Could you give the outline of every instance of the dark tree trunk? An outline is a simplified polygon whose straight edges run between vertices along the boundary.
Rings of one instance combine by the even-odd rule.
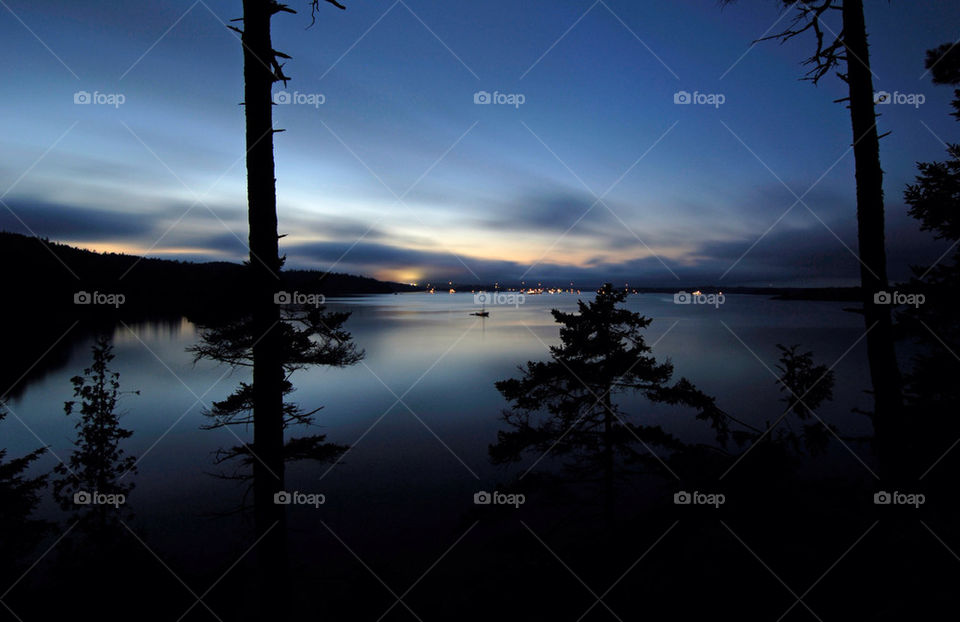
[[[890,446],[895,439],[902,410],[901,380],[895,355],[890,309],[889,305],[877,305],[874,301],[875,293],[888,290],[886,265],[882,176],[879,153],[879,142],[873,96],[873,88],[862,0],[844,0],[842,13],[847,62],[849,97],[854,145],[859,250],[862,263],[860,269],[865,322],[870,331],[866,338],[870,371],[874,394],[874,432],[882,469],[889,473],[897,470],[893,460],[896,453]]]
[[[280,319],[280,310],[274,299],[281,263],[278,244],[272,114],[272,85],[275,79],[269,65],[273,55],[270,27],[274,4],[266,0],[244,0],[244,95],[246,126],[250,293],[252,297],[254,442],[253,446],[254,506],[256,538],[261,539],[257,548],[260,619],[281,619],[285,618],[283,591],[287,583],[285,507],[274,503],[274,495],[284,487],[282,386],[283,374],[277,325]]]

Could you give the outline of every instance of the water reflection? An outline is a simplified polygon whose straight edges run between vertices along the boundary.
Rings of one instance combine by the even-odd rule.
[[[478,490],[510,492],[539,456],[527,452],[511,469],[490,463],[487,448],[506,428],[496,415],[507,404],[493,383],[522,376],[516,366],[528,361],[548,366],[560,333],[549,308],[573,311],[577,297],[541,296],[519,308],[490,308],[490,318],[471,317],[472,297],[403,295],[330,301],[329,312],[353,311],[349,321],[324,320],[309,356],[289,344],[307,342],[281,329],[288,356],[273,367],[282,415],[274,420],[284,448],[263,461],[280,465],[267,475],[271,492],[323,493],[326,502],[317,506],[269,503],[272,521],[252,530],[242,516],[209,517],[237,504],[245,488],[206,476],[215,449],[227,451],[246,487],[262,449],[250,435],[251,337],[249,325],[210,327],[209,355],[228,353],[236,368],[188,355],[200,335],[191,323],[121,324],[113,332],[114,368],[121,371],[125,386],[142,390],[130,403],[123,449],[140,458],[135,495],[137,515],[118,528],[124,561],[95,585],[121,586],[130,599],[172,594],[156,612],[202,617],[241,618],[254,611],[253,588],[266,585],[262,568],[273,569],[271,590],[281,590],[294,612],[353,618],[408,615],[394,598],[414,586],[403,602],[420,616],[490,617],[508,610],[533,619],[578,616],[596,603],[563,566],[572,568],[599,595],[630,568],[604,602],[620,616],[652,612],[667,615],[695,582],[705,601],[689,608],[705,614],[720,602],[735,608],[738,580],[758,585],[768,578],[735,534],[792,585],[806,585],[872,525],[877,484],[857,458],[872,466],[870,449],[848,439],[869,429],[869,421],[848,409],[863,402],[863,351],[853,346],[863,331],[857,318],[828,303],[778,302],[732,295],[723,309],[679,308],[659,295],[629,297],[624,307],[655,319],[643,333],[659,366],[669,358],[676,377],[688,377],[726,411],[729,444],[717,443],[719,429],[695,418],[696,410],[655,403],[624,390],[609,407],[634,425],[629,429],[658,453],[666,469],[626,429],[604,431],[606,409],[588,409],[596,400],[584,389],[576,402],[597,418],[598,434],[567,437],[524,478],[526,501],[521,507],[474,505]],[[71,376],[89,366],[89,340],[62,370],[30,382],[10,405],[59,456],[71,455],[72,424],[61,405],[72,398]],[[822,584],[813,598],[842,600],[872,584],[887,587],[877,569],[911,560],[865,552],[845,559],[853,577],[844,588]],[[922,547],[929,534],[889,513],[871,534],[891,550]],[[53,552],[11,595],[17,611],[54,576],[62,583],[90,569],[76,566],[54,575]],[[38,448],[37,438],[9,417],[3,424],[8,456],[24,456]],[[38,555],[72,524],[43,492],[32,518],[58,520],[58,529],[32,548]],[[256,568],[250,533],[266,536],[280,556],[289,538],[290,574],[280,557]],[[362,366],[312,365],[331,358],[349,337],[367,352]],[[321,441],[291,442],[293,424],[305,414],[322,415]],[[809,431],[827,432],[817,419],[836,426],[847,448],[830,433],[824,456],[807,461]],[[928,593],[952,575],[946,564],[931,564],[911,579]],[[832,402],[803,394],[835,359]],[[562,457],[584,457],[589,477],[552,486],[564,477]],[[953,513],[938,505],[925,522],[948,539]],[[724,505],[674,503],[679,492],[706,495],[725,494]],[[51,454],[38,455],[23,473],[41,476],[57,463]],[[777,609],[785,595],[767,590],[756,596],[759,608]],[[608,447],[615,449],[617,489],[606,491]],[[325,445],[332,450],[320,461],[286,462]],[[790,372],[776,343],[799,343]],[[779,364],[801,405],[768,372]],[[650,467],[635,475],[619,468],[640,455]],[[28,495],[11,524],[25,526],[32,505]],[[270,540],[269,531],[280,515],[287,525],[284,539]],[[585,366],[588,384],[601,394],[606,385]],[[546,390],[537,407],[565,404]],[[767,433],[787,408],[789,426]],[[551,428],[530,425],[526,431],[561,430],[565,412]],[[606,615],[605,605],[595,605],[588,616]],[[132,586],[132,571],[151,583]],[[293,388],[302,411],[289,403]]]

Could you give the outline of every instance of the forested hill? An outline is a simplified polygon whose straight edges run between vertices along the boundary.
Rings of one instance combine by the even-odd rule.
[[[242,264],[223,262],[196,263],[113,253],[99,253],[16,233],[0,232],[0,285],[7,301],[18,300],[16,307],[31,315],[48,316],[73,315],[88,310],[102,312],[111,305],[76,305],[74,299],[79,292],[104,296],[123,294],[123,313],[205,315],[214,310],[242,307],[245,269]],[[332,296],[413,291],[411,286],[352,275],[311,271],[290,270],[282,273],[277,285],[278,291],[297,291]]]

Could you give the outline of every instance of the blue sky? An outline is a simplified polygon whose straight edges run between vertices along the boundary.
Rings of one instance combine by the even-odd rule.
[[[521,2],[349,2],[345,12],[324,4],[319,22],[310,30],[308,3],[293,3],[301,13],[274,18],[274,46],[293,57],[284,69],[294,80],[275,87],[293,102],[275,106],[277,168],[280,226],[289,266],[358,273],[402,281],[613,281],[667,285],[689,280],[725,284],[831,285],[856,283],[857,267],[851,134],[841,81],[829,75],[817,87],[799,80],[813,41],[805,36],[784,45],[751,41],[790,22],[773,1],[743,0],[722,10],[712,1],[553,0]],[[0,44],[4,49],[0,177],[0,229],[35,233],[88,248],[194,260],[245,258],[246,220],[241,47],[224,22],[241,15],[240,1],[109,3],[3,1],[0,11]],[[957,4],[933,2],[868,2],[867,14],[875,88],[925,101],[879,106],[882,145],[892,277],[904,278],[907,264],[933,261],[941,252],[906,214],[901,190],[915,176],[914,162],[944,158],[943,141],[956,140],[957,128],[949,113],[950,88],[933,86],[924,74],[924,50],[960,37]],[[676,92],[722,95],[722,105],[675,104]],[[477,91],[522,96],[522,105],[474,103]],[[78,91],[104,103],[75,104]]]

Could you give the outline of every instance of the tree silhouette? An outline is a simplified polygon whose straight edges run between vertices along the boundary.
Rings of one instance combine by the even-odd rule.
[[[960,432],[956,414],[960,401],[960,389],[956,381],[960,374],[960,361],[955,357],[960,350],[960,332],[956,318],[956,302],[960,298],[960,172],[960,144],[952,143],[946,147],[949,161],[917,163],[918,173],[915,183],[907,186],[904,195],[911,216],[919,220],[921,230],[931,232],[935,238],[952,244],[935,265],[915,267],[910,286],[912,293],[924,295],[924,303],[901,314],[910,337],[921,344],[922,352],[914,357],[912,368],[906,376],[905,397],[912,424],[905,443],[906,449],[922,461],[913,465],[917,470],[914,475],[921,475],[933,456],[942,456]],[[935,84],[960,85],[960,52],[951,44],[945,44],[927,52],[926,63]],[[934,474],[951,475],[956,472],[956,460],[950,459],[953,469],[942,463]],[[960,89],[954,89],[953,116],[960,118]]]
[[[801,433],[793,432],[789,418],[785,419],[786,425],[778,437],[779,441],[790,445],[795,452],[799,452],[802,448],[813,455],[825,452],[831,430],[817,418],[815,411],[822,403],[832,399],[835,375],[826,365],[815,365],[812,352],[798,352],[799,344],[788,347],[778,344],[781,354],[777,368],[780,372],[780,378],[777,382],[780,389],[785,395],[781,398],[787,405],[784,415],[793,414],[802,424]],[[836,428],[830,427],[836,433]]]
[[[3,447],[0,451],[0,532],[3,536],[0,540],[0,578],[8,584],[22,571],[21,565],[23,557],[33,550],[51,526],[48,522],[30,518],[40,501],[40,495],[46,484],[47,475],[29,476],[28,471],[32,465],[47,449],[41,448],[32,451],[21,457],[7,460],[7,449]],[[4,404],[0,401],[0,423],[7,415]]]
[[[815,51],[803,62],[811,67],[804,78],[816,84],[832,70],[848,87],[848,96],[837,101],[849,102],[855,163],[858,235],[861,290],[869,365],[874,398],[873,422],[877,450],[881,458],[881,467],[897,471],[897,434],[903,424],[902,401],[902,382],[895,354],[893,330],[889,306],[876,303],[874,294],[888,290],[884,222],[883,173],[881,168],[872,76],[862,0],[778,0],[784,7],[797,9],[798,13],[787,29],[761,40],[777,39],[784,42],[811,31],[816,39]],[[825,17],[833,12],[840,12],[842,25],[839,33],[834,33],[825,22]],[[734,0],[723,0],[722,4],[729,4]]]
[[[243,0],[242,28],[230,27],[241,34],[244,59],[244,86],[250,282],[247,292],[252,315],[248,325],[253,382],[247,389],[242,388],[237,403],[223,405],[227,413],[251,410],[254,427],[253,463],[254,517],[261,593],[258,606],[261,616],[282,619],[286,616],[281,596],[286,582],[286,544],[284,507],[273,502],[275,495],[283,490],[285,409],[283,395],[291,390],[283,369],[291,361],[285,353],[285,333],[279,307],[274,301],[283,260],[279,255],[273,134],[279,130],[273,128],[272,106],[272,87],[275,82],[289,80],[280,61],[291,57],[274,49],[271,37],[271,19],[277,13],[296,13],[288,6],[272,0]],[[312,24],[316,19],[320,0],[312,0],[311,5]],[[333,0],[325,0],[341,9],[346,8]]]
[[[42,578],[39,582],[24,586],[17,608],[31,613],[36,619],[57,619],[76,615],[78,603],[91,602],[110,604],[97,614],[100,619],[113,620],[151,601],[151,608],[138,616],[149,619],[173,618],[183,611],[176,596],[155,601],[158,586],[169,586],[169,572],[143,544],[139,536],[132,537],[129,522],[134,516],[126,500],[135,485],[126,477],[137,472],[135,457],[127,453],[121,446],[134,433],[121,425],[120,404],[124,395],[140,392],[120,390],[120,374],[110,367],[114,357],[110,338],[100,335],[92,346],[92,363],[71,380],[75,399],[64,403],[66,417],[75,419],[75,449],[66,461],[54,467],[53,498],[70,515],[69,524],[63,526],[48,567],[32,570]],[[52,594],[50,585],[57,586]]]
[[[550,454],[562,458],[563,472],[557,480],[601,484],[605,518],[610,524],[614,518],[618,484],[643,472],[663,473],[668,468],[683,472],[684,481],[691,482],[701,479],[715,486],[720,463],[737,457],[743,449],[726,450],[731,439],[740,447],[758,445],[751,458],[784,474],[800,456],[822,454],[836,428],[823,422],[814,412],[833,396],[834,371],[815,363],[811,352],[801,352],[798,345],[787,347],[779,344],[778,382],[785,408],[774,421],[767,420],[762,428],[752,425],[720,409],[713,400],[684,377],[671,384],[674,369],[670,361],[658,363],[641,334],[653,320],[620,307],[627,295],[606,284],[591,303],[578,302],[578,313],[552,312],[560,327],[561,345],[550,347],[552,361],[528,361],[520,377],[496,382],[496,388],[513,406],[502,414],[508,429],[498,431],[498,440],[488,450],[494,464],[516,463],[531,451],[540,457]],[[690,407],[696,410],[696,418],[710,424],[716,435],[717,445],[691,444],[664,431],[661,426],[642,424],[643,413],[626,411],[617,398],[639,393],[650,402]]]
[[[364,357],[352,342],[350,333],[342,328],[350,314],[343,312],[328,312],[322,307],[308,309],[286,308],[275,330],[282,345],[280,365],[282,376],[282,429],[297,425],[311,426],[316,416],[323,406],[308,410],[286,399],[295,389],[290,378],[294,372],[316,365],[343,367],[354,364]],[[241,318],[220,326],[203,328],[199,344],[190,348],[197,360],[204,358],[228,364],[237,368],[254,368],[255,335],[251,332],[249,318]],[[203,413],[211,420],[203,429],[255,425],[254,385],[242,381],[236,390],[224,400],[216,401]],[[310,435],[287,439],[283,446],[282,459],[283,463],[305,459],[334,461],[348,446],[326,442],[326,435]],[[238,471],[228,478],[250,480],[260,457],[255,446],[241,445],[218,450],[216,460],[219,465],[238,460]]]
[[[728,471],[747,458],[751,466],[738,468],[736,477],[725,480],[730,492],[745,497],[752,497],[758,489],[783,485],[796,478],[797,470],[805,460],[825,454],[831,438],[841,438],[844,442],[867,440],[861,437],[841,436],[838,427],[827,422],[816,413],[821,405],[833,399],[835,373],[825,365],[816,363],[812,352],[802,352],[799,345],[786,346],[775,344],[780,354],[776,367],[780,376],[774,381],[782,395],[781,400],[786,406],[776,416],[752,423],[739,416],[718,409],[710,419],[716,433],[716,443],[686,443],[666,459],[673,470],[681,476],[686,486],[701,485],[713,490],[721,483],[717,476]]]
[[[299,460],[334,461],[349,447],[326,441],[326,435],[318,434],[285,439],[285,430],[294,425],[312,425],[315,415],[322,407],[307,410],[285,399],[295,390],[290,376],[296,371],[315,365],[342,367],[356,363],[364,356],[351,341],[351,335],[341,328],[351,314],[326,312],[323,307],[306,308],[284,308],[269,334],[276,348],[268,353],[274,366],[270,378],[280,378],[275,388],[280,405],[279,411],[266,418],[258,400],[258,385],[267,369],[263,363],[264,352],[258,346],[266,337],[256,332],[256,313],[226,322],[221,326],[203,328],[199,344],[190,348],[196,359],[205,358],[253,371],[253,383],[241,382],[236,390],[224,400],[216,401],[204,413],[209,420],[204,429],[254,425],[254,443],[218,449],[215,460],[217,464],[235,463],[236,470],[225,478],[251,482],[255,529],[260,540],[257,546],[258,615],[263,619],[283,620],[290,614],[284,593],[289,590],[286,544],[286,506],[275,502],[275,495],[284,489],[286,463]],[[245,498],[240,507],[241,511],[247,509]]]
[[[99,336],[92,347],[93,362],[82,374],[71,379],[77,401],[65,401],[64,410],[67,416],[77,415],[75,449],[66,463],[59,463],[53,470],[60,477],[53,482],[54,497],[62,508],[86,519],[85,526],[92,531],[101,532],[114,524],[119,515],[117,506],[98,502],[93,495],[125,497],[135,488],[132,482],[122,482],[122,477],[136,472],[136,457],[127,455],[120,445],[121,441],[132,436],[133,432],[120,426],[119,400],[123,393],[139,394],[139,391],[120,392],[119,373],[111,370],[109,366],[114,357],[108,337]]]
[[[673,368],[671,362],[657,363],[641,333],[653,320],[620,307],[628,294],[607,284],[598,290],[595,300],[588,303],[578,300],[578,313],[567,313],[554,309],[551,313],[560,327],[561,345],[550,347],[552,361],[528,361],[521,377],[498,381],[495,386],[514,408],[504,411],[503,418],[510,429],[498,431],[498,441],[488,449],[493,462],[499,464],[518,462],[527,452],[550,453],[563,458],[566,475],[578,480],[599,482],[602,487],[604,514],[609,524],[614,520],[617,480],[639,469],[659,471],[663,466],[652,452],[652,447],[676,451],[684,444],[658,426],[640,423],[642,413],[625,411],[616,398],[625,394],[641,394],[650,402],[689,406],[698,410],[697,417],[722,425],[722,416],[711,398],[702,393],[684,378],[672,384]]]
[[[927,51],[925,65],[932,75],[933,84],[954,85],[960,85],[960,52],[955,43],[946,43]],[[954,89],[954,100],[950,103],[954,110],[951,115],[960,119],[960,89]]]

